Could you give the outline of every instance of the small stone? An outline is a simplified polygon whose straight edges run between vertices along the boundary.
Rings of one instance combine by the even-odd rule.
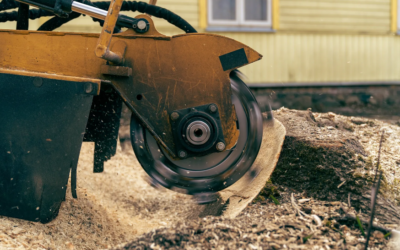
[[[70,242],[66,242],[65,244],[68,248],[70,250],[74,250],[74,245]]]
[[[379,239],[384,239],[384,234],[383,233],[379,231],[375,231],[373,234],[373,237]]]
[[[307,214],[311,214],[312,212],[312,208],[304,206],[303,205],[302,210]]]
[[[337,115],[336,114],[332,112],[328,112],[328,116],[329,118],[333,118]]]
[[[351,235],[347,235],[349,236],[346,236],[346,244],[352,245],[356,245],[358,242],[356,237]]]

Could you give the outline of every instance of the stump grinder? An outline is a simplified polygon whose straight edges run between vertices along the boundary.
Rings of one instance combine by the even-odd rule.
[[[149,3],[132,1],[114,0],[110,2],[92,2],[84,0],[3,0],[0,5],[0,22],[17,21],[17,30],[0,30],[0,161],[0,215],[45,223],[55,218],[65,197],[69,177],[73,197],[76,198],[78,158],[83,140],[94,142],[94,173],[103,172],[104,163],[116,153],[122,102],[132,111],[131,126],[131,141],[136,157],[154,184],[194,196],[199,203],[207,203],[206,209],[212,215],[222,203],[233,217],[257,195],[274,169],[282,146],[285,130],[268,112],[263,115],[256,100],[247,86],[240,78],[237,68],[260,60],[262,56],[244,44],[222,36],[211,34],[199,34],[189,23],[170,11],[155,5],[154,0]],[[81,15],[89,15],[102,26],[101,34],[56,32],[52,31]],[[152,17],[162,18],[187,33],[170,37],[160,34],[153,25]],[[28,21],[43,16],[53,16],[36,31],[28,31]],[[144,13],[133,18],[123,15],[119,11],[136,11]],[[19,7],[17,11],[4,11]]]

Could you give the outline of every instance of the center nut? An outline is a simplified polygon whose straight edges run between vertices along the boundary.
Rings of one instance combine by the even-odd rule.
[[[205,122],[201,121],[194,121],[187,126],[186,133],[186,137],[189,142],[194,145],[202,145],[206,143],[209,140],[211,133],[210,127]]]

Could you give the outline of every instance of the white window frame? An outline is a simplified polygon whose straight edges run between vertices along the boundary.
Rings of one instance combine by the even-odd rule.
[[[272,0],[267,0],[267,16],[268,20],[266,21],[246,21],[245,18],[245,0],[236,0],[236,20],[219,20],[213,19],[212,12],[212,1],[214,0],[208,0],[208,22],[210,25],[227,26],[246,26],[250,27],[254,26],[258,27],[262,26],[263,27],[271,27],[272,25]]]

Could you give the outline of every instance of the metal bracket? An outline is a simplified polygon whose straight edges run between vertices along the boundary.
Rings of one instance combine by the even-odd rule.
[[[108,75],[117,76],[128,77],[132,76],[132,71],[133,71],[131,67],[117,66],[109,65],[108,63],[106,64],[101,66],[100,70],[103,75]],[[115,53],[120,53],[124,58],[127,47],[127,45],[124,41],[121,40],[117,41],[113,44],[112,49]]]
[[[123,55],[118,52],[112,52],[109,48],[113,33],[119,14],[122,4],[123,0],[112,0],[109,7],[107,16],[104,23],[101,34],[100,34],[95,51],[96,56],[114,63],[118,64],[122,64],[124,61]]]

